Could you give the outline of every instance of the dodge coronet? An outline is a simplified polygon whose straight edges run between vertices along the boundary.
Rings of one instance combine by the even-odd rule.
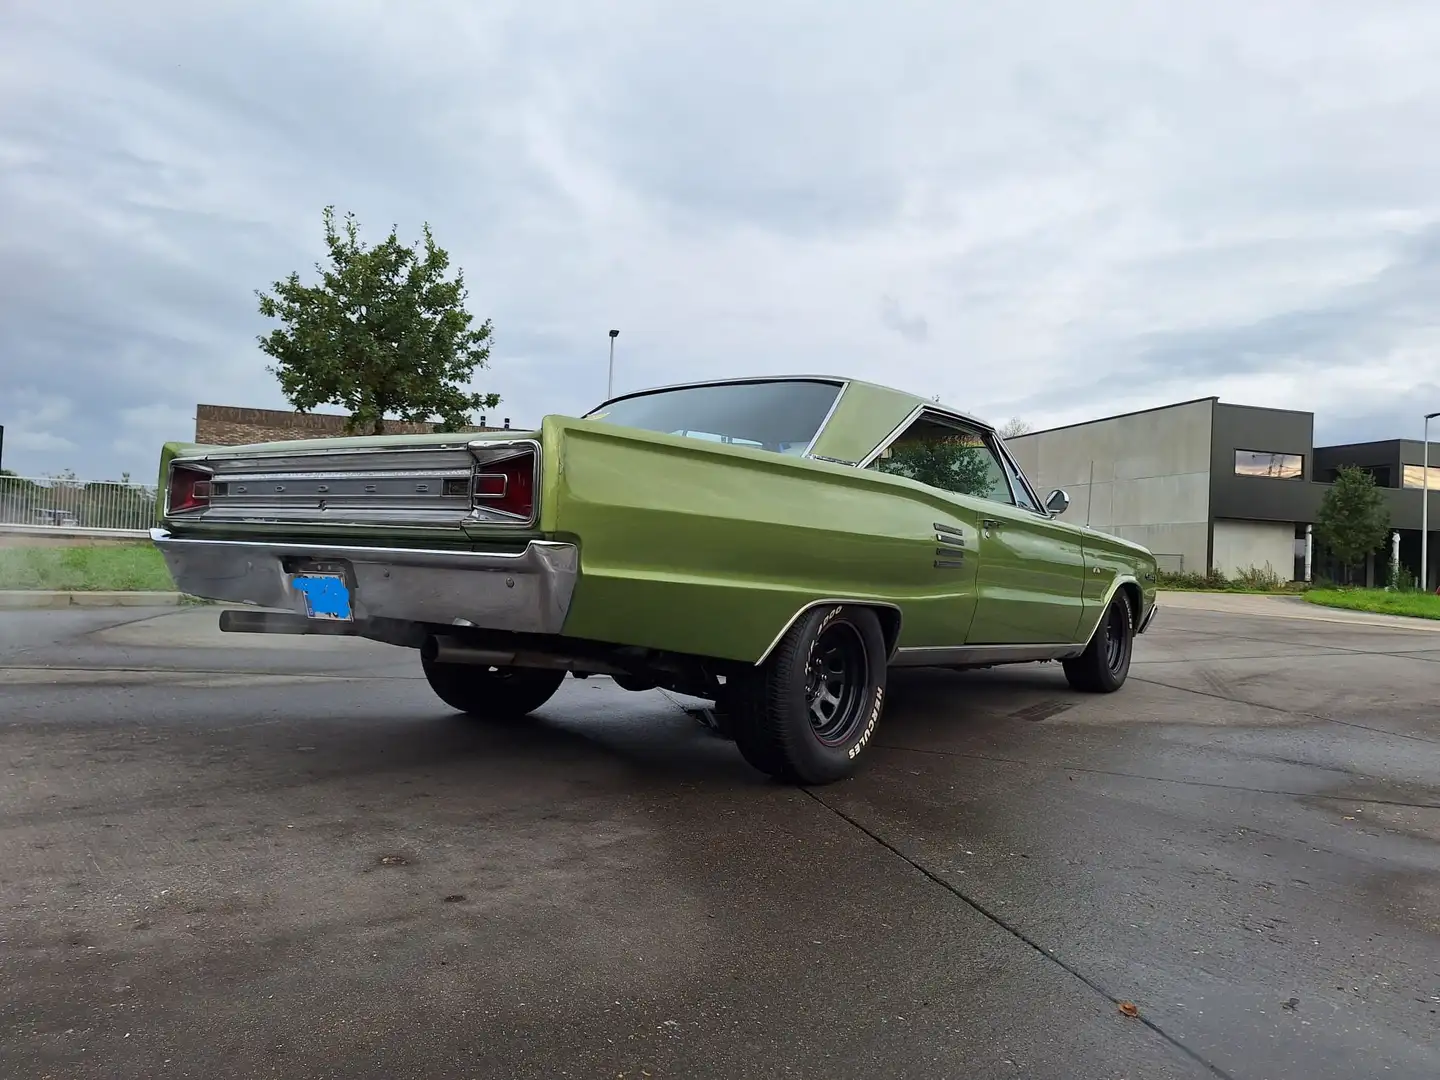
[[[855,379],[788,375],[698,383],[625,393],[579,418],[547,415],[537,430],[336,438],[239,446],[166,445],[161,456],[161,525],[151,532],[180,590],[230,605],[219,617],[226,632],[349,634],[417,650],[428,683],[444,704],[478,719],[518,718],[543,707],[566,677],[608,676],[627,691],[661,688],[715,702],[714,723],[757,769],[788,782],[819,785],[851,775],[875,741],[890,669],[905,666],[964,668],[1057,660],[1075,691],[1107,693],[1125,683],[1136,635],[1145,632],[1156,611],[1156,559],[1135,542],[1061,520],[1070,499],[1059,489],[1041,499],[992,425],[936,402]]]

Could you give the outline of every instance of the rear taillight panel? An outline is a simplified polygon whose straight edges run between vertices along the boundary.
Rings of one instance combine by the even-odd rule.
[[[210,504],[212,493],[212,473],[207,469],[199,466],[175,463],[171,466],[166,504],[166,514],[188,513],[206,509]]]
[[[471,480],[471,498],[474,515],[478,521],[510,525],[530,525],[538,516],[536,497],[539,456],[537,446],[531,442],[519,445],[507,444],[499,446],[478,443],[471,446],[478,459]]]

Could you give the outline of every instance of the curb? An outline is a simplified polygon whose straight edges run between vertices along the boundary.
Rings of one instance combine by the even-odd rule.
[[[39,590],[0,591],[0,611],[37,610],[73,608],[146,607],[163,607],[178,606],[187,601],[183,593],[175,592],[61,591]]]

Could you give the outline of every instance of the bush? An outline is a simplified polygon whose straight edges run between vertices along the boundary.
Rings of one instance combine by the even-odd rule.
[[[1280,588],[1282,583],[1278,575],[1268,561],[1263,568],[1250,567],[1242,571],[1236,580],[1237,584],[1249,589],[1256,589],[1268,591]]]
[[[1223,571],[1212,569],[1203,574],[1191,571],[1171,572],[1157,571],[1157,583],[1159,587],[1183,590],[1226,589],[1231,585]]]
[[[1195,572],[1157,572],[1157,584],[1158,588],[1185,591],[1247,591],[1270,592],[1303,592],[1311,587],[1310,583],[1285,581],[1268,562],[1263,568],[1252,567],[1242,571],[1233,580],[1217,569],[1212,569],[1203,574]]]

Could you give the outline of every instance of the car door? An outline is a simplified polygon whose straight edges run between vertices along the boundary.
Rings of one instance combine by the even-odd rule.
[[[895,503],[903,513],[903,521],[873,523],[894,534],[906,536],[906,544],[893,556],[923,575],[923,588],[905,604],[901,647],[914,650],[953,648],[964,644],[975,613],[980,552],[980,518],[985,504],[967,494],[974,485],[967,459],[952,445],[956,432],[948,423],[938,422],[928,412],[919,416],[902,432],[865,462],[864,469],[915,481],[925,489]]]
[[[974,585],[946,623],[947,639],[925,641],[936,645],[1070,643],[1079,623],[1084,566],[1081,546],[1039,508],[1028,486],[989,432],[940,410],[925,410],[868,465],[881,471],[905,476],[935,489],[949,507],[948,514],[935,520],[936,575],[973,574]],[[924,636],[934,640],[937,625]]]
[[[985,504],[980,523],[980,564],[977,583],[977,606],[966,644],[1066,644],[1074,642],[1082,617],[1086,579],[1085,551],[1077,534],[1056,522],[1042,509],[1021,472],[991,434],[983,435],[990,486],[981,496]]]
[[[1085,571],[1082,545],[1073,533],[1053,521],[1038,504],[1022,475],[990,432],[948,413],[926,410],[879,455],[873,466],[906,476],[943,491],[955,508],[956,521],[975,523],[966,554],[975,570],[974,608],[965,637],[953,644],[1066,644],[1072,642],[1080,622]]]

